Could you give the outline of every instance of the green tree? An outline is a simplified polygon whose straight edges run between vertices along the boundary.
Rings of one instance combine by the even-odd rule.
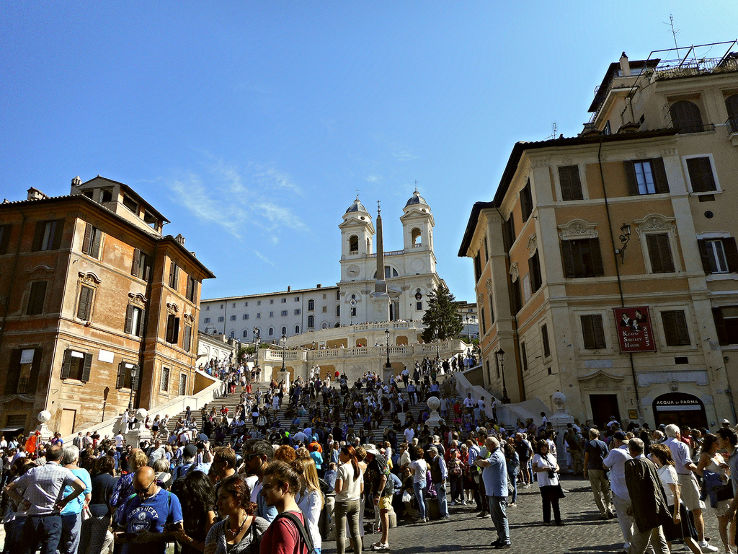
[[[437,289],[428,294],[428,306],[423,317],[423,323],[426,327],[422,335],[424,341],[429,342],[435,339],[437,334],[437,338],[443,340],[456,337],[461,333],[463,326],[461,315],[456,311],[455,298],[450,292],[447,286],[442,282]]]

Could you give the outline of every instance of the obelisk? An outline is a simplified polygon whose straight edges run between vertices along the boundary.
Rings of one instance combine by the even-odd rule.
[[[387,292],[387,285],[385,279],[383,243],[383,234],[381,214],[381,207],[378,200],[378,213],[376,221],[377,237],[377,263],[375,283],[375,291],[370,294],[369,305],[369,322],[388,322],[390,310],[390,298]]]

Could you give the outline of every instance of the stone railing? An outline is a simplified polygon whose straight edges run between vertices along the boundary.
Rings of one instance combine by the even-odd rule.
[[[387,354],[387,345],[380,345],[375,346],[340,348],[336,348],[312,350],[285,350],[285,361],[297,361],[310,362],[335,358],[372,357],[381,357]],[[443,358],[464,351],[467,347],[463,340],[452,339],[438,343],[420,343],[408,345],[389,345],[389,352],[391,357],[435,357],[437,352]],[[267,362],[282,362],[282,350],[265,349],[263,359]]]

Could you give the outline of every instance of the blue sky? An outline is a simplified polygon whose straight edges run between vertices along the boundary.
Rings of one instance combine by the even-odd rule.
[[[524,2],[489,2],[65,2],[5,2],[0,20],[0,138],[0,196],[19,200],[32,185],[51,195],[67,194],[72,176],[87,180],[98,174],[129,184],[173,222],[164,231],[187,236],[187,245],[218,277],[204,284],[203,298],[333,284],[339,280],[340,234],[337,226],[356,193],[371,210],[382,200],[386,250],[402,248],[400,216],[416,182],[434,211],[438,271],[459,299],[474,300],[471,261],[456,256],[473,201],[491,199],[514,141],[547,139],[555,121],[559,132],[569,136],[579,133],[596,85],[624,49],[633,60],[674,44],[667,18],[674,14],[680,45],[736,39],[737,2]]]

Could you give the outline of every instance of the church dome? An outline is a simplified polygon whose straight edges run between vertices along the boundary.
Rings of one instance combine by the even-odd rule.
[[[347,209],[345,213],[360,212],[368,213],[366,209],[363,205],[359,199],[358,194],[356,198],[353,202]]]
[[[428,205],[426,201],[419,193],[416,188],[412,196],[406,203],[405,207],[409,207],[409,206],[422,204],[423,205]]]

